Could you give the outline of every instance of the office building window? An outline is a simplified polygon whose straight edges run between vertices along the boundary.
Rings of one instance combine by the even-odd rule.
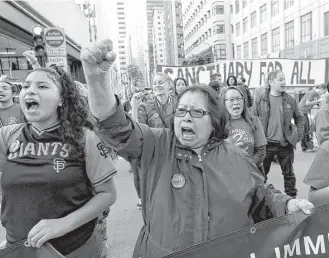
[[[266,21],[267,17],[267,4],[264,4],[264,5],[260,7],[260,23],[264,23],[262,22]]]
[[[278,27],[272,30],[272,52],[275,52],[280,50],[280,27]]]
[[[216,15],[223,15],[224,13],[224,6],[222,5],[217,5],[215,6],[214,6],[212,10],[212,14],[214,15],[218,14]]]
[[[238,45],[237,48],[237,59],[241,59],[241,45]]]
[[[285,24],[285,46],[286,48],[294,46],[294,20],[291,21]]]
[[[231,33],[234,33],[234,27],[231,23]]]
[[[254,11],[251,15],[251,28],[254,28],[255,27],[257,22],[256,17],[256,11]]]
[[[247,4],[247,1],[246,0],[242,0],[242,8],[245,8]]]
[[[225,26],[222,24],[218,24],[220,25],[215,25],[213,28],[213,34],[224,34],[225,32]]]
[[[216,44],[215,47],[215,55],[217,55],[217,58],[221,58],[222,59],[226,58],[226,44]]]
[[[255,38],[253,39],[252,40],[252,58],[256,58],[258,55],[258,40],[259,39]]]
[[[272,0],[271,5],[271,15],[272,17],[276,16],[279,12],[279,0]]]
[[[236,24],[236,36],[240,36],[240,22]]]
[[[325,12],[324,15],[324,36],[328,36],[329,34],[329,11],[327,12]]]
[[[239,13],[239,0],[235,1],[235,12],[236,14]]]
[[[233,5],[230,5],[230,11],[232,15],[233,13]]]
[[[247,59],[249,56],[249,42],[245,42],[244,45],[244,59]]]
[[[284,9],[286,9],[292,6],[293,4],[294,6],[294,0],[284,0]]]
[[[303,43],[312,40],[312,12],[310,12],[306,14],[302,16],[301,17],[301,43]]]
[[[261,55],[266,55],[268,51],[268,46],[267,33],[265,33],[261,35]]]
[[[247,17],[243,19],[243,33],[247,33],[246,32],[248,28],[248,18]]]

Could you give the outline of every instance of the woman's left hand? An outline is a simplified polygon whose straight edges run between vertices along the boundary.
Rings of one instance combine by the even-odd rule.
[[[64,222],[63,219],[44,219],[46,220],[42,220],[33,227],[30,231],[27,238],[29,246],[40,248],[44,243],[51,239],[59,237],[64,235],[69,232],[68,228],[67,227],[67,223]]]
[[[311,213],[311,209],[314,208],[314,205],[308,201],[304,199],[290,199],[287,203],[287,208],[288,214],[290,214],[294,212],[302,210],[307,215]]]

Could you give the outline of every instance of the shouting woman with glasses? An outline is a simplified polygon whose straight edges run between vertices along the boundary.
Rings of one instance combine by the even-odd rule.
[[[142,210],[144,225],[139,235],[132,257],[157,258],[240,229],[253,224],[255,212],[262,209],[268,213],[268,217],[277,216],[303,208],[308,209],[313,205],[305,200],[292,199],[269,186],[264,185],[264,179],[250,159],[246,158],[237,147],[225,140],[226,136],[225,108],[219,103],[218,98],[210,87],[191,86],[186,89],[178,98],[170,128],[153,128],[135,121],[125,113],[118,97],[113,94],[108,71],[115,55],[112,51],[113,47],[111,40],[105,40],[82,49],[81,58],[87,82],[90,108],[97,121],[96,126],[99,135],[105,142],[118,151],[118,154],[130,162],[134,161],[139,168],[133,173],[138,173],[143,206]]]
[[[230,88],[226,88],[221,92],[220,99],[221,103],[225,106],[229,114],[229,118],[228,120],[227,127],[229,135],[229,140],[236,145],[240,147],[247,156],[252,159],[253,163],[263,172],[262,165],[266,152],[266,138],[260,120],[252,115],[249,111],[247,101],[243,93],[240,88],[235,86],[231,86]]]
[[[27,239],[26,245],[33,247],[39,247],[48,242],[63,255],[68,258],[101,258],[102,242],[100,234],[96,228],[97,217],[116,201],[116,192],[113,177],[116,173],[109,150],[101,141],[92,129],[92,125],[88,120],[88,105],[81,95],[80,90],[68,74],[58,67],[51,68],[38,68],[29,73],[24,82],[19,96],[20,104],[28,123],[8,126],[0,128],[0,170],[2,174],[1,184],[3,189],[3,197],[1,211],[1,221],[6,231],[7,246]]]

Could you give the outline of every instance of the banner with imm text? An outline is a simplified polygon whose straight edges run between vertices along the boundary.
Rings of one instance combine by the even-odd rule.
[[[302,212],[299,212],[265,221],[224,236],[186,249],[167,256],[164,258],[246,258],[286,258],[290,257],[299,258],[320,258],[329,257],[329,204],[312,209],[312,215],[306,215]]]

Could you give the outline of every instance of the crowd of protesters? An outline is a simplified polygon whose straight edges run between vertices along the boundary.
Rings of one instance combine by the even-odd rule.
[[[39,247],[48,242],[65,257],[107,258],[106,218],[111,215],[109,208],[116,200],[114,177],[116,173],[114,153],[126,159],[130,164],[139,201],[137,207],[142,213],[144,223],[136,243],[133,257],[161,257],[185,248],[235,231],[264,220],[302,210],[308,215],[314,206],[326,203],[329,196],[329,182],[327,173],[329,166],[329,104],[327,106],[328,84],[317,85],[303,97],[299,104],[295,97],[285,92],[285,74],[277,69],[265,75],[264,84],[256,89],[253,97],[244,77],[230,75],[224,84],[220,73],[212,74],[208,86],[192,85],[183,77],[172,79],[167,73],[155,73],[151,88],[142,89],[137,85],[132,85],[131,94],[124,103],[112,92],[108,71],[116,56],[112,49],[112,41],[106,40],[89,45],[81,50],[81,58],[87,83],[87,90],[81,83],[73,81],[69,74],[58,67],[41,68],[29,52],[25,56],[35,69],[28,74],[20,90],[3,77],[0,81],[0,162],[2,193],[1,221],[6,231],[6,239],[0,246],[6,249],[25,238],[28,246]],[[316,132],[320,148],[304,182],[310,186],[310,201],[297,199],[296,178],[293,167],[296,145],[300,141],[303,151],[313,149],[309,113],[314,105],[322,105],[315,118]],[[275,159],[279,162],[284,180],[285,195],[266,182],[271,164]],[[20,105],[12,100],[18,93]]]

